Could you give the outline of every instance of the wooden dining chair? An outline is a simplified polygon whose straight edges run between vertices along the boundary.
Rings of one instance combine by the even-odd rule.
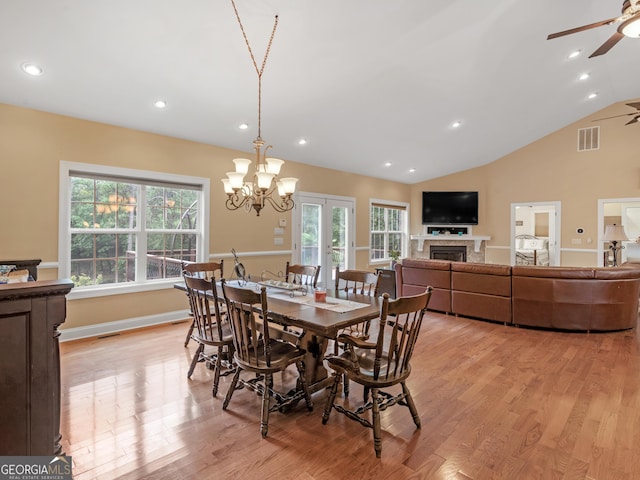
[[[233,355],[233,340],[230,326],[225,314],[221,314],[220,303],[218,298],[215,277],[207,279],[185,275],[184,278],[193,318],[194,327],[192,338],[198,343],[198,347],[193,357],[187,376],[190,378],[198,362],[204,361],[212,367],[214,375],[212,394],[215,398],[217,394],[220,376],[228,375],[236,370],[232,361]],[[211,353],[205,352],[205,347],[212,347],[216,350]]]
[[[336,266],[335,275],[335,290],[366,295],[376,296],[378,292],[378,288],[379,276],[375,273],[369,271],[359,270],[346,270],[340,271],[339,266]]]
[[[363,295],[374,296],[378,296],[379,292],[379,285],[381,277],[377,274],[372,272],[360,270],[348,270],[340,271],[337,265],[335,272],[335,290]],[[348,333],[353,336],[358,336],[362,338],[368,338],[369,333],[370,321],[369,321],[349,327],[347,330],[339,333]]]
[[[285,272],[285,281],[291,283],[298,284],[306,287],[309,289],[314,289],[317,285],[320,272],[320,265],[315,266],[311,265],[293,264],[287,262]]]
[[[215,277],[218,270],[217,279],[223,279],[223,261],[221,258],[220,262],[182,262],[182,269],[183,277],[186,275],[207,279]],[[191,324],[186,336],[184,346],[186,347],[191,339],[195,326],[195,322],[192,320]],[[190,310],[190,315],[193,316],[193,314]]]
[[[361,270],[348,270],[340,271],[338,266],[336,266],[335,275],[335,290],[364,295],[373,296],[378,296],[379,286],[381,277],[377,274],[372,272]],[[365,340],[369,338],[371,321],[366,321],[349,327],[339,332],[339,334],[347,334],[353,337],[358,337]],[[349,381],[345,374],[343,386],[343,393],[346,398],[349,394]],[[335,343],[335,354],[339,351],[340,344],[337,340]]]
[[[426,291],[422,294],[390,300],[388,293],[383,294],[377,338],[375,342],[364,341],[360,338],[342,334],[338,340],[348,346],[342,354],[325,357],[328,364],[335,372],[335,378],[323,412],[322,423],[327,424],[332,408],[369,428],[373,429],[374,449],[379,459],[382,450],[380,412],[394,405],[402,405],[409,409],[416,427],[420,429],[420,418],[406,382],[411,372],[410,360],[421,329],[422,320],[431,296],[431,287],[427,287]],[[335,403],[338,386],[343,375],[364,387],[363,404],[357,408],[350,409]],[[384,390],[400,384],[401,392],[395,395]],[[365,418],[371,409],[371,420]]]
[[[271,338],[269,326],[270,322],[266,291],[266,287],[262,287],[260,292],[244,288],[232,287],[222,280],[222,288],[233,335],[234,349],[234,358],[237,368],[223,403],[223,410],[226,410],[238,384],[240,373],[244,370],[255,373],[256,377],[250,381],[243,381],[242,385],[262,395],[261,425],[260,430],[263,438],[267,436],[268,429],[269,413],[274,410],[286,408],[300,399],[300,395],[284,396],[273,390],[273,374],[284,370],[292,364],[296,365],[299,377],[298,384],[308,409],[312,410],[313,406],[305,378],[303,360],[307,351],[289,342]],[[271,400],[274,396],[278,400],[271,406]]]

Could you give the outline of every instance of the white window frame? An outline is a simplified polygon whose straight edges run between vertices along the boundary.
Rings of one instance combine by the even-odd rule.
[[[385,257],[381,259],[372,259],[372,255],[371,236],[373,232],[371,231],[372,209],[374,205],[387,207],[404,209],[405,213],[405,219],[403,227],[401,245],[401,251],[400,256],[404,258],[408,256],[409,248],[409,227],[410,221],[409,216],[410,208],[410,204],[405,202],[401,202],[378,199],[371,198],[369,202],[369,264],[381,264],[388,263],[390,260],[387,250]]]
[[[59,186],[59,222],[58,275],[61,279],[70,277],[71,267],[71,232],[70,221],[71,199],[71,180],[72,172],[79,172],[89,175],[101,175],[139,181],[175,183],[198,186],[201,191],[201,200],[198,213],[198,224],[196,229],[198,237],[197,251],[198,261],[207,261],[209,257],[210,186],[210,178],[199,177],[125,168],[64,161],[60,161]],[[141,275],[136,275],[137,281],[131,282],[75,288],[66,296],[70,300],[82,298],[88,298],[172,288],[176,282],[176,278],[170,278],[149,280],[141,279]]]

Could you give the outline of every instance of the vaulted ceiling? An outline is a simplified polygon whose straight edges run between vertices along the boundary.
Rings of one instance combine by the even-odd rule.
[[[624,38],[604,56],[587,58],[615,31],[616,25],[604,26],[549,41],[547,34],[618,16],[622,6],[621,0],[486,0],[427,1],[423,0],[235,0],[259,68],[277,13],[279,22],[262,81],[262,137],[273,146],[271,155],[285,159],[399,181],[410,184],[488,163],[613,103],[640,97],[640,39]],[[229,0],[109,0],[1,0],[0,11],[0,102],[242,150],[250,151],[257,132],[257,75]],[[43,67],[43,75],[30,78],[20,67],[29,61]],[[167,101],[164,110],[153,107],[156,99]],[[578,49],[582,54],[570,60],[567,55]],[[638,134],[639,126],[631,125],[628,134]]]

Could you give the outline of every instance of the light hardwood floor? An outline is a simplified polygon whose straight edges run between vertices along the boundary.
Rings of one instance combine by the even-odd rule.
[[[259,433],[260,398],[246,390],[236,392],[226,413],[220,408],[230,377],[221,378],[219,398],[211,398],[211,372],[200,363],[190,381],[185,376],[196,345],[182,346],[188,323],[150,328],[101,339],[82,340],[61,344],[63,449],[73,457],[75,480],[124,478],[129,479],[363,479],[640,479],[640,351],[637,330],[602,334],[562,333],[510,327],[429,312],[413,358],[413,371],[408,383],[422,419],[422,429],[416,430],[407,408],[395,406],[383,413],[383,459],[375,460],[371,431],[334,411],[327,425],[320,424],[326,391],[313,394],[314,412],[307,412],[303,402],[286,414],[272,413],[266,440]],[[361,390],[352,382],[351,403],[361,399]],[[293,374],[278,380],[289,384]]]

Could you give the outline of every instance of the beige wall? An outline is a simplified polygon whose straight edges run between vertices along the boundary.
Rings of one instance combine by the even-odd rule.
[[[473,228],[473,234],[492,236],[489,247],[510,247],[510,203],[560,201],[562,210],[561,249],[561,264],[566,265],[597,265],[596,247],[598,198],[640,198],[640,124],[624,126],[631,117],[624,117],[597,122],[591,120],[630,112],[630,107],[615,104],[551,134],[488,165],[414,185],[411,189],[411,234],[422,233],[420,217],[421,191],[426,190],[479,190],[479,225]],[[577,129],[600,125],[600,150],[577,153]],[[487,248],[487,263],[509,263],[509,249]],[[585,229],[582,238],[592,237],[593,244],[572,245],[571,241],[578,227]]]
[[[242,260],[249,272],[280,271],[290,255],[290,226],[286,229],[283,246],[273,247],[273,232],[279,218],[286,218],[291,226],[290,214],[278,214],[267,208],[260,216],[228,211],[223,206],[225,198],[220,181],[239,152],[218,147],[0,104],[0,150],[2,170],[2,195],[5,205],[0,211],[0,258],[40,258],[47,263],[57,263],[58,223],[58,173],[60,160],[177,173],[211,178],[211,255],[229,254],[232,247],[239,252],[271,252],[282,248],[283,255],[244,256]],[[480,195],[479,225],[473,228],[475,234],[492,236],[489,247],[509,247],[510,203],[562,201],[562,265],[596,265],[595,244],[577,246],[584,251],[565,251],[577,247],[571,243],[576,227],[585,228],[584,237],[597,238],[597,200],[603,198],[640,197],[640,125],[623,126],[628,117],[601,122],[601,149],[590,152],[576,153],[577,128],[593,126],[591,120],[628,111],[628,107],[614,105],[487,165],[411,186],[287,161],[282,172],[300,178],[301,191],[356,197],[357,247],[368,246],[369,198],[378,198],[411,203],[411,234],[421,233],[421,191],[426,190],[478,190]],[[67,328],[176,311],[186,307],[183,295],[177,291],[162,291],[69,301]],[[506,248],[487,248],[487,262],[509,264],[509,252]],[[357,268],[369,268],[366,249],[357,251]],[[41,278],[57,278],[56,270],[41,270]],[[231,272],[232,260],[227,260],[226,274]]]
[[[0,104],[0,148],[3,207],[0,211],[1,234],[0,239],[0,259],[41,258],[44,263],[58,263],[58,192],[59,164],[62,160],[207,177],[211,179],[210,253],[214,256],[228,255],[232,247],[239,252],[258,252],[256,256],[243,255],[242,260],[249,272],[259,275],[262,270],[281,271],[290,258],[291,240],[291,213],[279,214],[267,207],[259,216],[242,212],[230,212],[224,207],[225,197],[220,180],[232,166],[232,159],[245,153],[208,145],[7,105]],[[299,189],[303,191],[356,197],[356,238],[358,247],[368,247],[369,201],[372,197],[408,203],[410,188],[406,185],[287,161],[283,168],[283,174],[300,178]],[[108,297],[71,300],[68,304],[67,328],[139,317],[186,309],[184,295],[178,291],[171,289]],[[273,231],[280,218],[287,218],[287,225],[282,246],[273,246]],[[357,251],[357,268],[370,269],[367,252]],[[56,269],[40,269],[40,279],[58,278]],[[232,273],[233,262],[230,258],[225,265],[225,275]],[[283,249],[283,255],[262,255],[261,252],[274,252]]]

